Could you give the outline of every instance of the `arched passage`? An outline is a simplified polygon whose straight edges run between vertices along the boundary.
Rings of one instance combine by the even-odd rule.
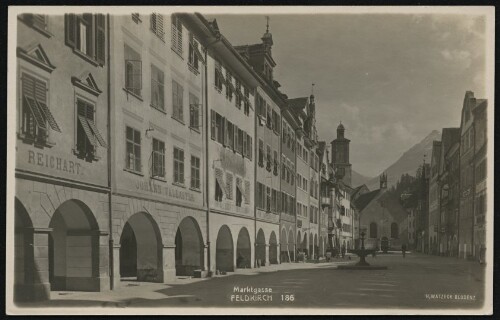
[[[82,202],[78,200],[68,200],[61,204],[54,213],[51,219],[49,226],[52,230],[49,236],[49,279],[51,286],[51,290],[88,291],[99,291],[99,241],[98,224],[91,210]]]
[[[175,252],[176,274],[178,276],[194,276],[194,270],[202,269],[204,265],[204,248],[202,234],[197,221],[191,217],[187,217],[182,220],[177,229],[175,241]]]
[[[237,244],[236,256],[237,268],[251,268],[251,246],[250,237],[248,231],[245,227],[242,227],[238,235]]]
[[[311,232],[309,235],[309,251],[308,258],[313,259],[314,257],[314,250],[313,235]]]
[[[295,246],[294,233],[292,229],[289,230],[288,239],[288,247],[289,261],[295,261]]]
[[[324,250],[325,246],[324,242],[324,238],[325,237],[321,236],[319,238],[319,251],[318,255],[321,257],[323,257],[325,253]]]
[[[234,271],[234,257],[233,253],[234,249],[231,231],[225,224],[219,230],[217,237],[216,244],[216,270],[227,272],[231,272]]]
[[[288,245],[286,229],[284,227],[281,231],[280,236],[280,261],[283,262],[289,262],[288,253],[288,249],[289,251]]]
[[[156,222],[150,214],[143,212],[139,212],[132,215],[126,223],[123,229],[120,240],[120,277],[125,278],[130,277],[134,278],[138,281],[153,282],[163,282],[163,256],[162,252],[163,248],[160,230]]]
[[[258,233],[257,233],[255,259],[256,259],[256,265],[259,266],[264,266],[266,261],[266,244],[265,237],[264,233],[262,229],[259,229]]]
[[[24,299],[25,291],[22,287],[33,282],[34,260],[33,253],[33,233],[31,228],[33,227],[32,222],[27,211],[21,202],[15,197],[15,236],[14,243],[15,247],[14,256],[14,298],[16,301]]]
[[[273,231],[272,231],[270,236],[269,243],[269,260],[270,264],[277,264],[278,262],[277,255],[278,249],[278,245],[275,232]]]
[[[318,237],[316,233],[314,236],[314,248],[315,258],[320,256],[320,254],[318,242]]]

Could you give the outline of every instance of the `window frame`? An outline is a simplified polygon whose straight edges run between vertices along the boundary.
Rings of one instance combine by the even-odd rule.
[[[191,155],[191,169],[190,184],[190,188],[193,190],[200,191],[201,189],[201,159],[195,155]]]
[[[173,184],[180,186],[184,186],[185,182],[185,154],[183,149],[179,147],[175,146],[174,145],[173,160]]]
[[[159,139],[157,139],[153,137],[152,140],[152,152],[151,177],[154,178],[164,180],[166,176],[166,159],[165,154],[166,146],[165,142]],[[160,175],[155,174],[157,170],[156,171],[155,164],[155,159],[158,158],[161,160],[161,164],[160,169],[162,170]],[[155,141],[156,143],[158,148],[155,148]],[[163,148],[159,148],[162,144]],[[157,149],[159,150],[154,150]]]
[[[142,166],[143,168],[142,159],[142,141],[141,132],[133,127],[125,124],[125,140],[126,144],[125,153],[125,170],[135,173],[142,174]],[[132,146],[133,153],[134,157],[133,160],[134,164],[133,168],[129,166],[131,158],[129,158],[131,153],[127,152],[129,142]],[[131,129],[133,134],[132,135],[132,139],[131,141],[127,135],[127,129]],[[138,135],[139,143],[135,142],[137,133]],[[139,155],[136,154],[136,147],[138,147]],[[139,169],[136,168],[139,167]]]

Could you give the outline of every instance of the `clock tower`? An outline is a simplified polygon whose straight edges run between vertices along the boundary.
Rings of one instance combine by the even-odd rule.
[[[341,122],[337,128],[337,138],[331,142],[332,150],[332,162],[333,166],[340,176],[342,181],[349,186],[351,186],[351,166],[352,166],[349,162],[349,146],[350,140],[344,137],[345,129]]]

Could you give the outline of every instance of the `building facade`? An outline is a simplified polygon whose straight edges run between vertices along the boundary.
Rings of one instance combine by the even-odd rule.
[[[441,141],[433,141],[430,169],[429,192],[429,213],[427,234],[429,246],[429,254],[438,254],[439,246],[438,247],[439,239],[439,234],[438,232],[440,216],[440,208],[439,201],[440,189],[438,184],[439,170],[439,164],[441,157]]]
[[[15,252],[14,295],[16,300],[49,300],[51,290],[70,291],[100,291],[110,289],[109,264],[109,214],[108,147],[109,111],[107,90],[108,76],[107,48],[108,40],[105,16],[91,14],[55,16],[24,14],[17,18],[16,162],[15,167]]]

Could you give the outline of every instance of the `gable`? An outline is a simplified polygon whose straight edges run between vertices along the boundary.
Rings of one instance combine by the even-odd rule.
[[[97,85],[97,84],[94,78],[91,73],[84,72],[86,73],[83,74],[79,77],[72,77],[71,80],[74,85],[96,96],[97,96],[102,92]]]
[[[17,50],[17,57],[21,58],[33,64],[50,73],[56,68],[50,61],[46,53],[41,44],[39,44],[28,48],[24,48],[18,47]]]

